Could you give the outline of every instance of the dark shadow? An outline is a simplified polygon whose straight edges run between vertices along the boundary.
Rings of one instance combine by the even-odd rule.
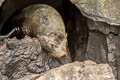
[[[68,34],[68,44],[69,48],[73,61],[80,61],[84,60],[84,58],[86,51],[87,44],[88,38],[88,29],[87,22],[87,18],[83,16],[76,6],[73,4],[68,0],[64,0],[62,7],[59,9],[59,11],[62,16],[63,17],[66,28],[66,30]]]

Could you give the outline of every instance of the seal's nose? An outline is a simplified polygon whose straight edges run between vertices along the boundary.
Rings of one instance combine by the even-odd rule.
[[[66,62],[67,63],[71,62],[71,59],[69,51],[67,50],[68,49],[62,46],[61,46],[57,48],[56,49],[56,57],[59,58],[62,62]]]
[[[68,54],[66,48],[64,48],[60,46],[59,47],[55,49],[56,55],[58,58],[65,56]]]
[[[62,48],[63,51],[67,53],[62,57],[61,58],[68,63],[72,62],[70,54],[68,49],[66,48]]]
[[[67,53],[67,49],[65,48],[61,48],[63,51]]]

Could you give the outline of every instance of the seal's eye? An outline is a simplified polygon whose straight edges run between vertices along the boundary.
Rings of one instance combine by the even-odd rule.
[[[53,48],[57,48],[57,47],[55,44],[51,44],[52,49]]]

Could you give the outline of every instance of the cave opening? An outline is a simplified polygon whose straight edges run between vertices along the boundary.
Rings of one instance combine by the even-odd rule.
[[[75,61],[83,61],[84,59],[84,58],[86,51],[87,44],[88,38],[88,31],[89,31],[87,23],[87,18],[81,14],[81,13],[75,5],[73,4],[68,0],[57,0],[57,2],[54,1],[56,0],[51,1],[47,0],[26,0],[26,2],[25,0],[20,0],[21,4],[21,6],[19,2],[16,3],[17,0],[12,0],[14,3],[16,7],[15,8],[17,9],[10,10],[8,11],[13,11],[10,16],[7,20],[4,26],[1,31],[2,31],[1,34],[4,35],[10,32],[15,26],[12,26],[15,24],[11,24],[10,19],[11,21],[12,16],[13,16],[17,13],[18,13],[20,9],[23,9],[23,7],[26,7],[30,5],[37,4],[47,4],[53,7],[59,12],[63,19],[65,25],[66,31],[68,35],[67,37],[68,39],[68,47],[71,54],[72,60]],[[14,5],[12,4],[10,5],[8,6],[10,6]],[[24,2],[25,1],[25,2],[25,4],[23,4]],[[9,1],[11,0],[7,0]],[[18,3],[19,5],[17,5]]]

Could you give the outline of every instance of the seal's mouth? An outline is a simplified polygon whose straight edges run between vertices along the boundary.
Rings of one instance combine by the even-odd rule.
[[[62,62],[70,63],[72,61],[70,55],[69,50],[68,52],[67,47],[59,46],[59,47],[55,49],[55,54],[54,52],[55,55],[53,56],[57,58]]]
[[[60,46],[60,47],[54,49],[55,51],[56,57],[60,58],[66,56],[68,53],[67,49]]]

